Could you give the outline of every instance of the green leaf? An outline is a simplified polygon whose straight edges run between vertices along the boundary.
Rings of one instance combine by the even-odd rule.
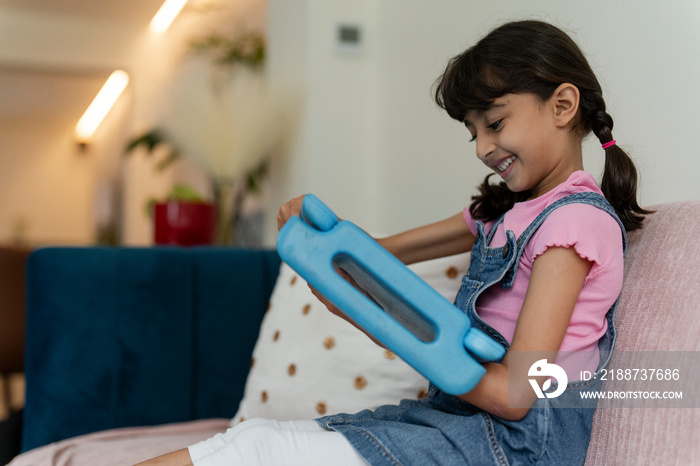
[[[144,145],[146,148],[149,155],[151,154],[156,146],[160,144],[165,143],[165,139],[159,130],[154,129],[145,133],[140,136],[136,137],[129,142],[124,151],[128,154],[130,153],[138,147]]]
[[[173,149],[159,162],[155,166],[156,171],[162,171],[178,159],[179,159],[180,155],[177,151]]]
[[[191,187],[187,185],[183,184],[176,184],[173,188],[167,198],[168,201],[200,202],[204,202],[203,197],[195,190]]]
[[[145,213],[147,217],[152,218],[154,217],[154,212],[155,206],[157,202],[156,198],[152,197],[151,197],[149,198],[148,198],[144,205],[144,213]]]

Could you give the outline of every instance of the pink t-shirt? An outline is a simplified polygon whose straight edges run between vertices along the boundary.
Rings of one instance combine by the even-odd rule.
[[[524,301],[534,260],[551,246],[572,247],[583,258],[593,262],[576,304],[565,336],[559,351],[592,351],[590,361],[585,370],[595,370],[597,363],[597,342],[607,329],[606,314],[617,298],[621,290],[623,277],[623,260],[622,233],[616,220],[603,210],[587,204],[569,204],[556,209],[550,214],[527,244],[519,262],[517,274],[513,286],[505,291],[499,283],[485,290],[476,302],[476,310],[479,316],[511,342],[521,307]],[[569,194],[584,192],[601,192],[591,174],[583,171],[575,171],[566,181],[547,193],[535,199],[515,204],[498,227],[490,247],[502,247],[506,242],[506,231],[511,229],[517,238],[547,206]],[[471,216],[469,209],[464,209],[464,217],[471,231],[476,235],[476,222]],[[494,222],[487,222],[485,228],[487,234]]]

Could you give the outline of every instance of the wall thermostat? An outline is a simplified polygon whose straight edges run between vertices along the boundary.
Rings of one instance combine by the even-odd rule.
[[[337,25],[336,30],[336,47],[341,50],[358,51],[363,48],[363,35],[362,26],[355,24],[342,23]]]

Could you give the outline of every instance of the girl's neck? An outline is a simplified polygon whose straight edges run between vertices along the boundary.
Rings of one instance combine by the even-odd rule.
[[[560,161],[546,177],[539,183],[531,189],[531,194],[528,200],[534,199],[543,195],[555,188],[566,181],[575,171],[583,170],[582,154],[582,150],[580,142],[578,144],[574,143],[570,144],[566,150],[568,154],[559,158]]]

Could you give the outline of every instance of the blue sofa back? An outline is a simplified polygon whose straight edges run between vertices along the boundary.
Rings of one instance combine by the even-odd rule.
[[[276,251],[258,251],[227,248],[159,248],[48,248],[35,251],[27,262],[27,325],[25,367],[27,387],[23,431],[23,451],[76,435],[117,427],[150,425],[219,417],[233,417],[240,401],[251,362],[251,355],[281,263]]]

